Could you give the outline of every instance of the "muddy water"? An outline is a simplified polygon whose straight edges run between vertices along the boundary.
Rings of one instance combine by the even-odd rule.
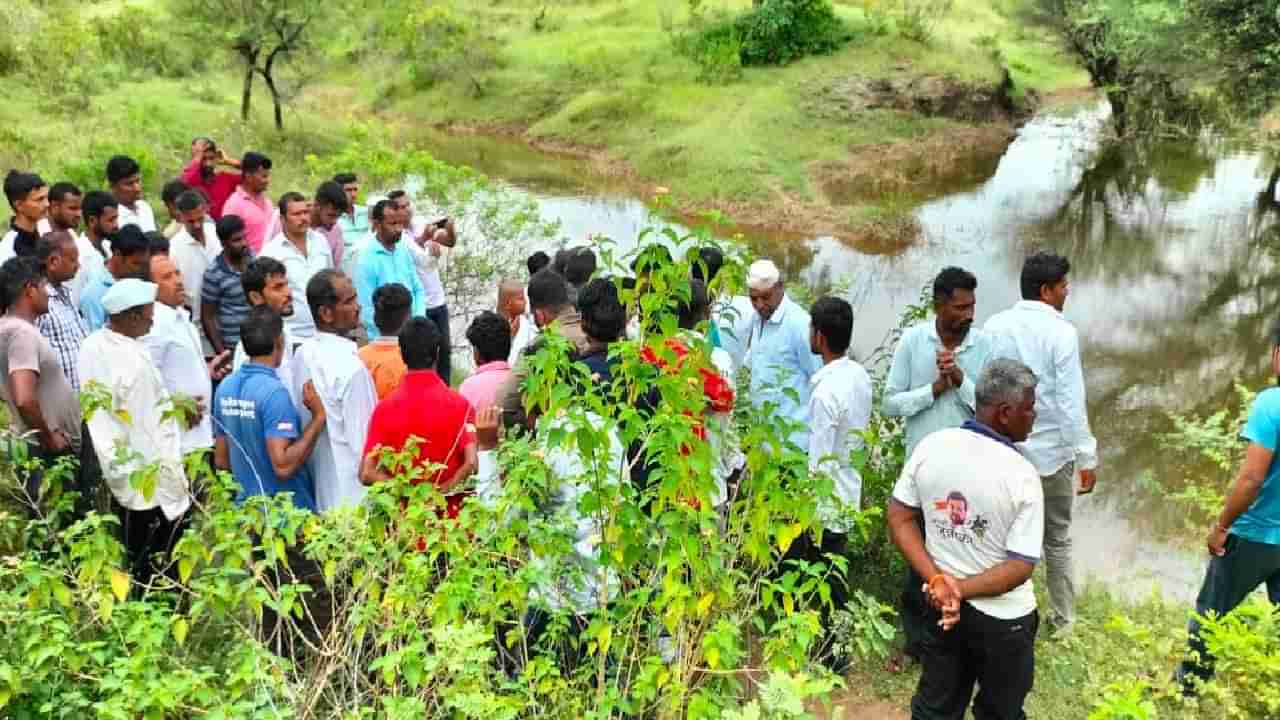
[[[1072,290],[1065,313],[1081,332],[1092,422],[1102,450],[1099,491],[1077,502],[1077,572],[1139,596],[1157,588],[1176,599],[1190,600],[1202,574],[1201,529],[1183,529],[1183,514],[1161,499],[1153,487],[1177,488],[1192,469],[1160,447],[1156,437],[1170,428],[1166,413],[1213,409],[1230,399],[1231,382],[1239,376],[1256,388],[1266,381],[1267,326],[1280,315],[1280,276],[1276,275],[1277,205],[1268,183],[1274,163],[1246,148],[1196,141],[1118,147],[1101,141],[1106,125],[1106,107],[1043,114],[1024,126],[987,179],[919,207],[916,214],[924,230],[922,241],[895,255],[865,255],[831,238],[747,235],[756,249],[777,259],[791,278],[819,285],[843,277],[857,312],[855,351],[865,356],[879,345],[903,309],[942,266],[955,263],[975,273],[979,280],[978,322],[1016,301],[1019,266],[1029,247],[1048,247],[1072,259]],[[433,136],[423,142],[443,160],[468,165],[530,191],[547,217],[561,220],[564,238],[575,241],[599,232],[624,243],[646,227],[667,224],[617,184],[592,175],[582,163],[493,139]]]

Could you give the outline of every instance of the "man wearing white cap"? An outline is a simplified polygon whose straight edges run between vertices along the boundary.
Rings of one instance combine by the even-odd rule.
[[[772,403],[778,415],[786,418],[795,425],[788,439],[802,451],[808,450],[810,379],[822,366],[822,359],[810,351],[810,315],[786,295],[778,267],[771,260],[758,260],[749,267],[748,280],[750,310],[735,302],[739,312],[733,323],[731,344],[739,350],[740,364],[750,370],[750,398],[756,406]],[[794,391],[795,397],[788,393],[787,389]]]
[[[96,408],[88,418],[88,429],[121,522],[124,543],[135,581],[144,587],[160,566],[152,559],[157,553],[167,556],[181,534],[191,497],[181,451],[182,429],[172,413],[166,416],[171,404],[169,394],[146,346],[139,340],[152,329],[157,285],[128,277],[113,283],[100,300],[108,323],[83,341],[79,358],[83,393],[107,392],[110,406]],[[139,473],[147,473],[147,482],[130,482]]]

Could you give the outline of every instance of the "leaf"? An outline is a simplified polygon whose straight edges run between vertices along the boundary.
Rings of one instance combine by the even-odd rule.
[[[195,562],[192,559],[183,557],[179,561],[178,566],[180,579],[183,584],[187,583],[193,571]]]
[[[704,616],[707,614],[714,600],[714,593],[708,592],[698,600],[696,607],[696,610],[699,615]]]
[[[118,569],[112,569],[110,582],[113,593],[118,601],[124,602],[127,597],[130,586],[130,575]]]
[[[179,645],[183,645],[188,634],[189,626],[187,620],[182,617],[177,617],[174,621],[172,630],[175,639]]]
[[[784,593],[782,596],[785,613],[789,616],[794,614],[794,599],[792,593]]]
[[[785,554],[794,540],[803,532],[804,525],[798,522],[779,529],[777,539],[779,550]]]

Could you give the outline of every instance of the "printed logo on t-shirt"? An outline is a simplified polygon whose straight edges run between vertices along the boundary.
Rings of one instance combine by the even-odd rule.
[[[960,491],[951,491],[945,499],[934,502],[934,516],[931,521],[934,527],[942,538],[972,545],[983,539],[990,522],[980,513],[972,512],[967,498]]]
[[[294,423],[288,421],[284,421],[277,424],[277,431],[290,432],[294,430]]]
[[[221,410],[223,417],[238,417],[251,420],[256,418],[256,405],[255,401],[236,398],[230,396],[222,398]]]

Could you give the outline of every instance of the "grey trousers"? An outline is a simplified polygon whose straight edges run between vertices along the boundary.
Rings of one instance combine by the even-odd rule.
[[[1075,621],[1074,601],[1076,593],[1070,531],[1075,493],[1075,463],[1069,462],[1052,475],[1042,477],[1045,511],[1043,550],[1048,592],[1050,603],[1049,623],[1054,626],[1063,626]]]

